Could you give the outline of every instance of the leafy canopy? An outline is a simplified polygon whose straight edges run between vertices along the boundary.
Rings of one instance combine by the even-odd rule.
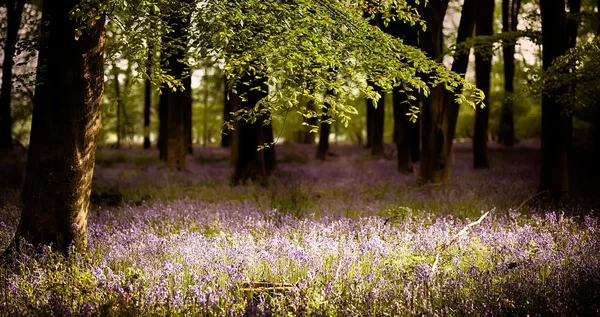
[[[238,111],[238,117],[256,121],[260,114],[285,113],[294,110],[307,117],[320,117],[323,112],[347,125],[350,117],[358,111],[345,102],[361,93],[375,102],[381,96],[366,82],[371,82],[388,92],[397,87],[406,92],[416,91],[427,96],[432,86],[443,85],[450,90],[460,87],[474,98],[470,99],[463,94],[456,94],[457,102],[475,106],[484,98],[481,91],[442,65],[430,59],[420,49],[404,44],[402,40],[388,35],[368,22],[375,13],[381,13],[385,23],[399,19],[413,25],[418,24],[425,33],[426,28],[416,9],[408,5],[405,0],[379,2],[375,4],[361,0],[183,0],[86,0],[73,11],[73,16],[85,23],[105,13],[110,27],[121,29],[121,35],[108,53],[108,58],[125,58],[134,63],[140,76],[150,76],[155,83],[175,89],[181,86],[178,78],[169,77],[166,73],[167,64],[153,69],[151,74],[144,63],[150,47],[165,54],[174,49],[166,45],[187,45],[185,62],[192,68],[200,61],[208,58],[223,66],[233,92],[241,84],[259,88],[264,81],[271,87],[267,96],[252,109]],[[171,21],[187,17],[191,20],[187,27],[189,43],[166,44],[161,38],[172,30]],[[302,101],[313,101],[318,111],[308,109]],[[244,74],[251,75],[251,82],[240,82]],[[419,108],[414,107],[410,114],[415,119]]]

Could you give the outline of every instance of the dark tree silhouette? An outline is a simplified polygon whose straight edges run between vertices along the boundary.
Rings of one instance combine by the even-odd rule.
[[[486,107],[476,107],[475,123],[473,139],[473,164],[474,168],[489,168],[489,162],[487,148],[489,124],[490,106],[489,98],[490,92],[492,61],[492,43],[486,43],[478,46],[475,52],[476,60],[475,59],[476,73],[476,85],[485,95],[484,103]],[[493,33],[494,9],[495,5],[494,0],[479,0],[477,4],[476,25],[476,36],[491,36]]]
[[[0,93],[0,150],[8,150],[12,149],[12,120],[11,109],[12,87],[12,81],[14,58],[18,36],[18,32],[21,24],[22,16],[25,0],[5,0],[7,22],[6,37],[4,44],[4,60],[2,66],[2,81]]]
[[[565,89],[544,89],[542,97],[542,120],[541,143],[541,165],[539,191],[544,193],[553,201],[561,200],[567,197],[569,190],[569,158],[568,154],[569,130],[569,119],[567,115],[562,115],[563,105],[558,102],[557,97]],[[564,54],[567,49],[565,0],[540,0],[542,24],[543,66],[544,70],[548,69],[552,64],[555,58]]]
[[[503,45],[504,79],[504,97],[501,112],[498,141],[507,147],[512,147],[515,141],[514,126],[514,100],[513,96],[514,90],[515,64],[515,41],[504,40]],[[502,32],[508,33],[517,31],[518,21],[518,16],[521,5],[521,0],[502,0]]]

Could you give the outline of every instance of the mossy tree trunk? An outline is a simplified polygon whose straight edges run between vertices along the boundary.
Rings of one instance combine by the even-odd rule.
[[[14,58],[18,37],[18,33],[21,23],[24,4],[26,0],[9,0],[5,1],[6,13],[6,24],[7,22],[6,37],[4,43],[4,60],[2,66],[2,81],[0,93],[0,150],[8,150],[12,149],[12,120],[11,109],[12,87],[12,81]]]
[[[19,237],[34,244],[43,243],[65,253],[72,244],[79,250],[86,249],[87,233],[87,217],[94,165],[96,144],[104,85],[104,52],[105,34],[104,17],[100,17],[91,27],[84,29],[79,40],[75,40],[76,30],[81,24],[70,19],[70,13],[80,1],[72,0],[44,1],[42,9],[42,30],[32,124],[32,130],[24,186],[22,193],[23,208],[13,246],[18,246]]]
[[[491,104],[489,98],[490,94],[492,59],[492,43],[483,45],[479,45],[475,51],[476,85],[485,95],[484,101],[485,107],[476,107],[473,141],[473,168],[489,168],[489,161],[487,147],[489,127],[489,120]],[[476,36],[491,36],[493,33],[494,14],[495,0],[478,0],[477,7],[476,22]]]

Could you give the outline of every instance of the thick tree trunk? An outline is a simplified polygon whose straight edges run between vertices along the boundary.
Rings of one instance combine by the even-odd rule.
[[[159,157],[170,169],[183,170],[185,167],[185,158],[187,151],[187,139],[185,127],[186,103],[186,93],[183,89],[179,88],[175,91],[168,88],[162,88],[161,92],[159,116],[160,116]],[[168,67],[167,74],[172,76],[185,82],[184,73],[187,66],[183,61],[185,54],[184,48],[187,43],[187,35],[185,31],[186,26],[189,22],[189,18],[175,12],[168,20],[168,22],[172,28],[172,32],[163,36],[163,41],[169,49],[162,52],[163,67]]]
[[[268,185],[268,171],[265,159],[265,149],[258,150],[259,146],[263,145],[265,140],[264,135],[263,118],[258,117],[254,122],[250,121],[240,120],[236,121],[236,127],[234,131],[234,140],[232,150],[232,159],[234,170],[232,177],[232,184],[237,185],[245,183],[249,181],[263,185]],[[243,76],[236,89],[240,95],[237,99],[239,100],[241,109],[252,109],[262,99],[268,95],[268,86],[262,82],[257,84],[254,83],[256,80],[253,75],[248,74]],[[255,87],[259,86],[260,89],[253,89],[244,83],[252,83]],[[246,98],[243,102],[240,97]]]
[[[512,147],[515,141],[514,126],[514,88],[515,66],[515,41],[503,41],[503,48],[504,76],[504,97],[501,112],[498,141],[506,147]],[[518,16],[521,4],[521,0],[502,0],[502,24],[503,32],[506,33],[517,31],[518,21]]]
[[[475,63],[476,65],[476,85],[485,95],[484,103],[486,107],[476,107],[475,122],[473,140],[473,164],[474,168],[489,168],[489,162],[487,149],[490,109],[491,105],[489,101],[491,77],[492,59],[492,48],[491,45],[479,46],[475,53],[476,57]],[[494,0],[479,0],[477,5],[476,24],[476,36],[489,36],[493,34],[494,9],[495,5]]]
[[[567,116],[561,115],[562,105],[558,102],[556,97],[561,91],[545,89],[542,98],[542,121],[541,144],[541,166],[539,191],[546,193],[553,201],[565,199],[569,190],[569,163],[568,154],[569,126]],[[552,64],[555,58],[564,54],[567,48],[565,0],[540,0],[542,23],[543,68],[548,69]]]
[[[104,18],[100,17],[91,27],[84,29],[79,40],[75,40],[76,29],[80,28],[80,23],[70,19],[70,12],[80,2],[75,0],[44,1],[42,11],[42,38],[40,46],[31,136],[24,187],[22,193],[23,209],[13,245],[18,247],[19,236],[34,244],[43,243],[65,253],[72,243],[78,250],[86,249],[87,231],[87,216],[94,164],[96,143],[104,84],[103,59],[105,38],[104,33]]]
[[[316,159],[322,160],[326,160],[329,152],[329,137],[331,128],[331,124],[323,121],[329,119],[329,116],[325,115],[321,117],[322,121],[320,125],[319,134],[319,141],[317,146]],[[328,107],[324,110],[324,111],[328,111]]]
[[[23,9],[25,0],[8,0],[6,3],[6,14],[7,24],[6,37],[4,45],[4,60],[2,66],[2,81],[0,93],[0,150],[8,150],[12,149],[12,121],[11,108],[12,86],[12,78],[14,61],[13,59],[15,54],[18,37],[18,33],[21,23]]]
[[[438,183],[446,180],[449,176],[449,162],[444,150],[447,131],[443,126],[443,113],[444,87],[439,85],[431,89],[429,97],[424,100],[422,107],[421,119],[422,121],[422,140],[421,163],[419,173],[422,181],[429,183]],[[448,4],[448,0],[442,0],[429,2],[425,7],[420,10],[424,19],[427,24],[427,32],[420,32],[419,45],[424,52],[431,58],[438,61],[442,58],[443,26],[443,21]]]
[[[419,127],[418,123],[412,123],[406,114],[409,113],[411,105],[418,106],[419,100],[415,93],[407,92],[403,92],[400,86],[393,91],[394,136],[394,142],[396,143],[397,161],[398,170],[402,173],[413,173],[413,168],[412,164],[419,154]],[[404,44],[418,47],[418,28],[402,21],[393,21],[387,29],[390,34],[398,38],[403,38]],[[414,149],[415,132],[417,134],[416,138],[417,149]],[[415,100],[411,100],[410,96],[415,97]]]
[[[183,93],[184,121],[184,127],[185,141],[186,153],[193,154],[192,124],[193,120],[193,115],[192,108],[193,102],[191,82],[191,70],[189,75],[183,79],[183,83],[184,89]]]
[[[232,104],[231,95],[229,92],[229,88],[227,82],[226,75],[224,81],[224,104],[223,113],[224,123],[228,123],[231,118],[231,112],[234,111]],[[231,143],[232,139],[232,132],[224,125],[222,129],[221,142],[221,147],[229,147]]]
[[[146,65],[148,72],[148,78],[145,79],[144,96],[144,139],[143,148],[148,150],[151,146],[150,139],[150,113],[151,109],[152,89],[151,79],[150,78],[153,60],[153,51],[150,47],[146,63]]]

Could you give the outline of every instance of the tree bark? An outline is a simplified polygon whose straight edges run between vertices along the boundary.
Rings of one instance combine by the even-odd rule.
[[[79,251],[86,249],[87,231],[87,217],[94,165],[96,143],[104,84],[103,60],[105,37],[104,17],[100,17],[91,27],[84,29],[79,39],[75,40],[76,29],[80,26],[79,22],[71,20],[69,14],[80,1],[74,0],[44,1],[42,11],[42,29],[30,144],[24,186],[21,197],[23,204],[22,213],[12,246],[18,247],[20,237],[33,244],[44,243],[66,254],[70,245],[74,245]]]
[[[4,45],[4,60],[2,66],[2,81],[0,93],[0,150],[12,150],[12,120],[11,109],[12,87],[12,81],[14,58],[18,37],[18,33],[21,23],[24,4],[26,0],[8,0],[6,3],[6,10],[7,28],[6,39]]]
[[[119,76],[119,70],[114,62],[112,66],[113,77],[115,93],[116,107],[116,125],[115,130],[117,139],[116,140],[115,149],[119,149],[121,144],[122,132],[123,127],[122,120],[122,113],[123,101],[121,97],[120,89]]]
[[[563,89],[554,90],[544,89],[542,99],[542,121],[541,144],[541,166],[539,192],[543,192],[553,201],[558,201],[567,197],[569,189],[569,163],[568,152],[569,126],[567,116],[561,115],[562,106],[558,101],[556,97]],[[543,63],[544,70],[548,69],[552,64],[555,58],[564,54],[567,48],[565,0],[540,0],[542,23]]]
[[[474,168],[489,168],[489,162],[487,149],[490,109],[491,105],[489,100],[491,79],[492,58],[493,54],[492,49],[492,43],[484,45],[480,45],[475,53],[476,58],[475,62],[476,66],[476,85],[485,95],[484,102],[486,107],[476,107],[475,122],[473,140],[473,164]],[[476,24],[476,36],[489,36],[493,34],[494,9],[495,5],[494,0],[479,0],[477,5]]]
[[[330,124],[324,121],[330,118],[327,114],[321,117],[322,121],[320,125],[319,134],[319,141],[317,146],[316,159],[322,160],[326,160],[329,152],[329,137],[331,128]],[[329,109],[326,104],[327,108],[323,111],[327,111]]]
[[[185,143],[186,153],[193,154],[193,146],[192,129],[193,115],[192,108],[193,102],[191,74],[191,69],[190,72],[183,80],[184,92],[183,90],[184,123]]]
[[[262,139],[263,137],[262,143],[271,145],[264,149],[265,164],[265,168],[268,174],[275,171],[277,165],[276,162],[276,156],[274,140],[272,124],[273,123],[263,124],[262,135]]]
[[[247,121],[243,119],[236,121],[234,133],[234,138],[232,150],[232,162],[234,167],[234,171],[232,177],[232,185],[237,185],[245,183],[249,181],[260,184],[264,186],[268,184],[268,180],[269,170],[266,165],[265,155],[267,155],[265,149],[259,150],[257,148],[265,143],[263,122],[264,118],[259,117],[252,120]],[[267,96],[268,92],[268,87],[264,82],[257,83],[253,75],[247,73],[240,81],[236,89],[239,95],[236,99],[239,101],[239,107],[242,109],[253,109],[258,102]]]
[[[369,104],[372,101],[367,100],[366,103],[366,141],[365,148],[371,148],[373,143],[374,130],[373,129],[374,126],[373,121],[375,108]]]
[[[161,89],[160,108],[160,114],[159,158],[166,163],[169,168],[182,171],[185,167],[185,158],[187,151],[187,139],[185,127],[186,103],[186,92],[180,87],[174,91],[166,87]],[[184,72],[187,66],[183,61],[185,57],[185,51],[184,49],[187,45],[187,35],[184,30],[189,23],[189,16],[183,16],[179,13],[174,13],[168,18],[168,22],[172,28],[172,32],[164,35],[163,40],[166,45],[167,49],[162,52],[163,67],[168,67],[167,74],[173,76],[173,78],[181,80],[183,84],[186,79],[183,75],[190,76]]]
[[[299,132],[299,143],[306,144],[314,144],[315,142],[315,134],[310,132],[310,127],[302,126],[300,131]],[[310,126],[316,126],[318,122],[316,117],[305,118],[304,116],[303,121]],[[313,111],[315,111],[314,103],[311,99],[307,104],[307,109]]]
[[[144,139],[143,148],[148,150],[151,146],[150,139],[150,113],[151,109],[152,89],[151,79],[150,79],[153,61],[153,50],[150,46],[148,49],[148,54],[146,63],[146,67],[148,72],[147,76],[149,76],[145,79],[144,96]]]
[[[371,138],[371,156],[377,156],[382,155],[384,151],[384,147],[383,136],[384,132],[385,110],[385,95],[383,91],[379,88],[375,86],[375,90],[380,94],[381,98],[377,102],[377,108],[372,109],[371,120],[371,129],[372,133]],[[372,107],[370,99],[367,106]]]
[[[224,76],[224,102],[223,113],[224,123],[230,122],[231,116],[231,112],[234,111],[232,103],[231,96],[229,93],[229,89],[226,76]],[[233,131],[229,130],[226,125],[223,125],[221,139],[221,147],[229,147],[231,143]]]
[[[512,147],[515,141],[514,128],[514,88],[515,66],[515,40],[503,42],[504,81],[504,97],[501,112],[499,131],[499,143],[501,143],[506,147]],[[518,16],[521,4],[521,0],[502,0],[502,24],[504,34],[517,31],[518,21]]]
[[[447,135],[447,130],[442,126],[443,122],[443,113],[444,87],[439,85],[431,89],[429,97],[424,100],[422,107],[421,119],[422,121],[422,140],[421,163],[419,173],[422,181],[429,183],[437,183],[445,181],[449,176],[449,162],[444,150],[445,142]],[[422,5],[420,11],[427,25],[427,32],[420,32],[419,41],[420,48],[431,58],[440,62],[442,55],[443,31],[443,20],[445,16],[448,5],[448,0],[443,0],[439,1],[430,1],[423,9]]]
[[[418,106],[419,100],[417,94],[410,92],[405,92],[399,87],[393,90],[394,139],[396,144],[397,160],[397,166],[400,173],[413,173],[413,168],[412,164],[414,159],[418,157],[420,151],[418,142],[419,127],[418,123],[410,122],[408,115],[411,105]],[[393,21],[387,29],[390,34],[398,38],[402,38],[405,44],[418,47],[418,28],[402,21]],[[417,134],[416,149],[414,147],[415,132]],[[411,100],[410,96],[414,97],[416,100]]]

